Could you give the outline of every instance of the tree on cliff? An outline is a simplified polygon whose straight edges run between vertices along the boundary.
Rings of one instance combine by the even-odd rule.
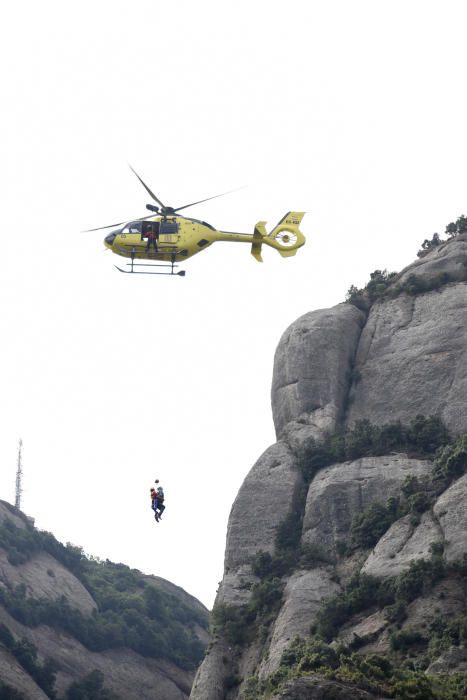
[[[450,238],[452,238],[462,233],[467,233],[467,216],[462,215],[455,221],[457,222],[452,222],[446,226],[446,232]]]

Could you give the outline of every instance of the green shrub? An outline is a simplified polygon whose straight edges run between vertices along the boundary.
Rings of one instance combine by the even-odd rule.
[[[238,674],[232,673],[225,678],[224,683],[226,690],[228,690],[238,686],[242,681],[242,678]]]
[[[351,548],[348,543],[342,540],[338,540],[337,542],[336,540],[336,550],[338,555],[342,557],[345,557],[351,553]]]
[[[441,239],[439,234],[438,233],[434,233],[432,238],[430,239],[425,239],[421,246],[422,251],[429,251],[440,245],[443,241]]]
[[[265,551],[259,550],[255,555],[252,560],[252,571],[254,575],[260,578],[265,578],[272,575],[275,575],[275,561],[270,553]]]
[[[434,474],[435,478],[445,478],[452,479],[463,475],[467,468],[467,433],[464,433],[455,439],[452,443],[440,448],[435,458],[435,463]]]
[[[419,492],[412,495],[408,498],[408,505],[411,512],[420,514],[424,512],[430,508],[432,504],[432,498],[430,498],[429,494],[423,492]]]
[[[393,651],[407,652],[410,647],[424,643],[426,643],[426,641],[419,631],[409,628],[406,629],[399,632],[393,632],[390,636],[390,644]]]
[[[392,687],[393,696],[399,700],[437,700],[437,696],[433,692],[431,680],[422,673],[406,673],[406,677],[401,680],[396,680]]]
[[[317,617],[317,621],[314,627],[315,633],[326,641],[331,640],[341,626],[354,614],[374,605],[377,599],[377,594],[380,584],[379,580],[373,577],[363,574],[355,574],[343,592],[325,601],[319,611]]]
[[[388,288],[397,277],[397,273],[393,272],[389,273],[385,270],[376,270],[370,274],[370,280],[363,289],[359,289],[353,285],[349,289],[346,296],[346,301],[353,304],[361,309],[367,308],[368,303],[372,303],[378,299],[384,296]]]
[[[439,581],[446,575],[446,567],[443,561],[438,557],[434,557],[429,560],[420,559],[412,562],[409,569],[398,576],[394,582],[394,589],[396,598],[409,603],[421,594],[429,591]]]
[[[15,640],[14,636],[6,625],[0,624],[0,641],[16,659],[19,663],[35,681],[40,688],[53,700],[56,696],[54,688],[56,677],[57,666],[53,660],[48,659],[42,664],[37,661],[37,649],[33,643],[26,639]]]
[[[446,650],[453,646],[467,646],[467,616],[463,615],[459,615],[453,619],[447,620],[440,616],[436,617],[430,624],[429,629],[430,638],[429,647],[431,658],[434,658]]]
[[[445,232],[447,233],[449,237],[454,237],[460,234],[467,232],[467,216],[462,215],[455,221],[457,222],[452,222],[446,226]]]
[[[426,417],[423,415],[419,414],[410,422],[406,438],[407,444],[413,450],[421,454],[432,455],[437,451],[439,447],[447,444],[450,440],[450,434],[446,427],[438,416],[432,416]]]
[[[392,500],[390,503],[385,505],[379,502],[373,502],[363,511],[354,516],[351,527],[351,538],[352,544],[359,547],[368,548],[373,547],[390,526],[399,516],[399,510],[397,506],[395,508]]]
[[[248,607],[249,612],[254,614],[256,618],[267,615],[271,615],[278,611],[282,600],[282,593],[284,585],[279,578],[276,577],[263,580],[253,585],[251,598]]]
[[[322,547],[313,543],[305,543],[300,546],[300,554],[299,558],[300,566],[305,568],[308,567],[314,567],[322,563],[331,563],[331,559],[329,553],[325,551]]]
[[[401,623],[406,619],[407,615],[407,604],[403,600],[399,600],[392,605],[387,606],[384,611],[385,617],[389,622],[394,623]]]
[[[24,694],[18,691],[11,686],[7,684],[0,680],[0,700],[27,700]]]
[[[73,682],[69,687],[66,693],[66,700],[118,700],[118,696],[110,690],[104,688],[104,674],[96,668],[85,676],[82,680]]]
[[[212,629],[214,634],[220,634],[232,645],[242,646],[251,640],[253,631],[247,620],[248,612],[246,606],[239,606],[222,603],[214,606],[211,615],[211,621]]]
[[[450,442],[450,434],[439,417],[418,415],[405,427],[398,421],[393,422],[379,426],[373,425],[366,419],[358,421],[350,428],[330,436],[322,442],[312,444],[301,458],[301,469],[308,484],[318,470],[329,465],[368,456],[375,456],[382,455],[397,451],[410,453],[420,458],[434,456],[437,450]]]
[[[211,622],[213,633],[222,635],[231,645],[243,646],[250,642],[254,635],[261,635],[263,642],[267,636],[268,630],[282,603],[282,595],[284,584],[278,577],[270,577],[270,576],[252,585],[250,601],[246,604],[238,606],[222,603],[214,606],[211,616]]]

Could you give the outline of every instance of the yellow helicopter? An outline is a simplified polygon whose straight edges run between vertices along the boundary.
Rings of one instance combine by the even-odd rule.
[[[185,270],[175,271],[179,264],[218,241],[251,243],[251,254],[262,263],[261,249],[263,244],[273,247],[284,257],[293,256],[306,240],[299,228],[304,212],[288,212],[270,232],[266,233],[266,221],[260,221],[255,226],[253,234],[231,232],[218,230],[204,221],[180,215],[176,212],[221,196],[226,193],[174,208],[166,205],[155,195],[131,166],[132,171],[157,205],[147,204],[146,208],[154,214],[128,222],[123,222],[88,230],[94,231],[117,227],[104,238],[104,245],[117,255],[132,259],[125,270],[115,265],[120,272],[138,274],[166,274],[184,276]],[[166,268],[160,271],[134,269],[141,268]],[[157,262],[139,263],[138,260],[148,260]]]

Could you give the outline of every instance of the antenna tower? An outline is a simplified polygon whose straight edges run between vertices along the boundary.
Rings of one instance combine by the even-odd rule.
[[[15,501],[15,507],[20,509],[21,498],[22,490],[22,486],[21,482],[22,478],[22,448],[23,444],[22,439],[19,440],[18,449],[17,465],[16,478]]]

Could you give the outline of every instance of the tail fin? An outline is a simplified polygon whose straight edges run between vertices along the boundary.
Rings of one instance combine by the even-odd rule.
[[[267,234],[265,226],[266,222],[264,221],[259,221],[255,226],[253,237],[253,241],[251,249],[251,254],[255,257],[258,262],[263,262],[261,251],[262,244]]]
[[[286,214],[277,225],[274,230],[278,229],[280,226],[287,227],[298,227],[300,224],[306,212],[295,212],[291,211]]]

